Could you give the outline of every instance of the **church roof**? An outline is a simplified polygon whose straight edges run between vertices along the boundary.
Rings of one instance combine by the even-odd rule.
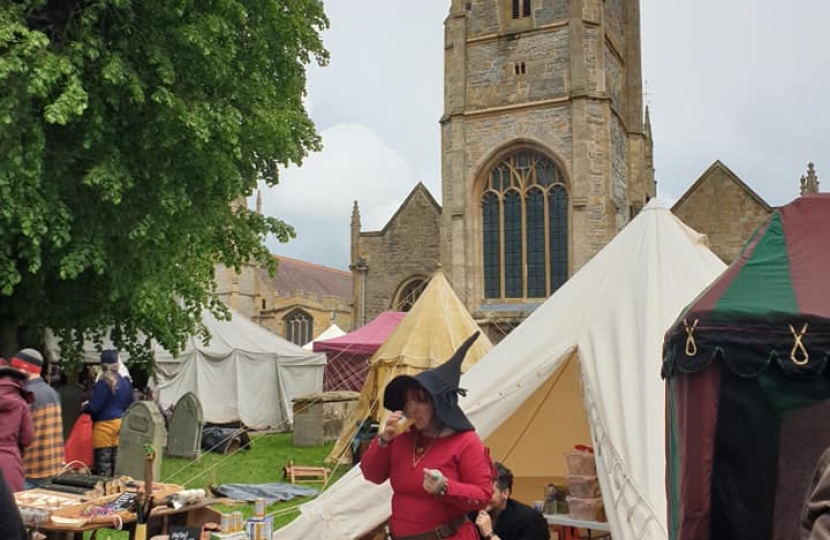
[[[263,279],[271,285],[278,295],[283,297],[296,295],[297,293],[312,294],[322,296],[332,296],[347,299],[352,299],[352,274],[348,272],[282,256],[275,256],[279,264],[276,274],[271,278],[265,269],[261,270]]]
[[[422,182],[418,182],[398,208],[391,218],[387,222],[381,231],[367,231],[360,233],[367,236],[376,235],[384,235],[390,227],[399,217],[407,207],[411,204],[413,199],[419,194],[423,194],[426,198],[429,204],[433,206],[440,215],[442,209],[441,205],[436,201],[427,187]]]
[[[770,205],[723,163],[717,159],[680,198],[672,207],[670,211],[674,212],[702,185],[718,170],[722,171],[737,185],[768,212],[772,211]]]

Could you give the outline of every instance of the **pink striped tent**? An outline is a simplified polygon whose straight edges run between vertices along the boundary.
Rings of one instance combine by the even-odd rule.
[[[404,316],[405,312],[385,311],[367,324],[356,330],[345,335],[327,340],[314,342],[313,348],[314,352],[325,352],[328,360],[324,375],[324,391],[346,390],[359,392],[362,388],[368,369],[368,362],[370,358],[386,340]]]

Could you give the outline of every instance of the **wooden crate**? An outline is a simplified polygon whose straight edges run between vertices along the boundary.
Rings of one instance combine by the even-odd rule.
[[[284,467],[284,478],[293,484],[300,483],[314,483],[321,482],[325,484],[328,480],[328,476],[330,472],[328,468],[323,467],[301,466],[290,464]]]

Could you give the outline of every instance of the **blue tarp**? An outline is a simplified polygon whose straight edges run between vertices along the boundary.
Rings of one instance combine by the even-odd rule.
[[[306,497],[315,495],[319,492],[314,488],[283,483],[270,483],[266,484],[223,484],[211,489],[215,492],[230,498],[251,502],[255,501],[258,498],[263,498],[267,506],[278,501],[287,501],[297,497]]]

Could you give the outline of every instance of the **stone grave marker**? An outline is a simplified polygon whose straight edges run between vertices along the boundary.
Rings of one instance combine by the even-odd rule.
[[[181,397],[174,406],[169,425],[167,445],[167,455],[192,459],[198,457],[201,444],[203,423],[203,414],[200,401],[194,393],[188,392]]]
[[[118,452],[115,469],[115,476],[127,475],[138,481],[144,481],[144,469],[145,459],[144,444],[151,444],[155,450],[156,455],[152,470],[154,483],[160,481],[162,461],[167,437],[164,419],[156,404],[151,401],[136,401],[128,408],[123,417]]]

